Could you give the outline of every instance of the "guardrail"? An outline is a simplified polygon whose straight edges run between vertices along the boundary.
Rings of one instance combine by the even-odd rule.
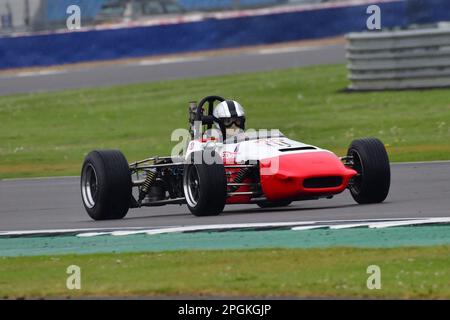
[[[437,28],[431,29],[410,30],[386,32],[376,32],[352,33],[347,36],[347,54],[350,85],[349,90],[378,90],[420,88],[450,87],[450,25]]]

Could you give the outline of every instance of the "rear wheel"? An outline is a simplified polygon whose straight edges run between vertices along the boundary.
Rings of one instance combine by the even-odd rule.
[[[203,160],[203,155],[198,156],[198,153],[197,156],[193,155],[192,160],[202,159],[196,164],[194,160],[185,165],[183,180],[183,187],[187,205],[192,214],[196,216],[210,216],[219,215],[223,210],[226,202],[227,192],[227,185],[225,169],[222,163],[222,159],[217,155],[215,155],[215,162],[212,164],[206,164]]]
[[[379,140],[374,138],[367,138],[353,141],[348,150],[348,156],[352,158],[353,163],[352,168],[358,172],[358,175],[353,178],[349,187],[351,194],[355,201],[361,204],[378,203],[383,202],[386,198],[389,192],[390,186],[390,165],[388,155],[383,143]]]
[[[109,150],[107,151],[92,151],[85,159],[81,174],[81,193],[84,206],[89,216],[95,220],[108,220],[121,219],[125,217],[130,207],[132,192],[132,185],[131,176],[128,163],[121,151]]]
[[[268,201],[258,202],[257,205],[261,208],[272,208],[281,207],[285,207],[289,206],[292,202],[293,201],[287,200],[281,201]]]

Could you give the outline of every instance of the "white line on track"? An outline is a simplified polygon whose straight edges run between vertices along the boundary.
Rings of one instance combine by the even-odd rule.
[[[292,230],[297,231],[302,231],[314,229],[331,229],[336,230],[354,228],[363,227],[367,227],[373,229],[378,229],[394,227],[407,226],[411,226],[431,224],[446,224],[450,223],[450,218],[426,218],[422,219],[417,219],[397,221],[385,221],[357,223],[347,224],[341,224],[337,225],[325,224],[306,226],[301,226],[292,228]]]
[[[263,49],[256,51],[256,54],[263,55],[270,55],[286,53],[303,52],[317,50],[322,48],[325,46],[316,46],[312,47],[291,47],[275,48],[271,48]],[[248,53],[251,54],[255,54],[253,53]]]
[[[28,72],[20,72],[15,75],[15,77],[23,78],[24,77],[32,77],[43,76],[56,75],[65,74],[69,71],[65,70],[40,70],[42,71],[38,71],[32,72],[34,71]]]
[[[207,59],[206,57],[198,57],[182,58],[178,58],[173,58],[153,59],[139,61],[138,63],[133,63],[129,65],[148,66],[156,65],[171,64],[175,64],[179,63],[192,62],[203,61]]]
[[[254,223],[232,224],[201,225],[193,226],[174,227],[153,229],[149,230],[129,231],[115,231],[109,234],[116,236],[123,236],[139,234],[155,235],[160,234],[171,233],[188,232],[208,230],[218,230],[241,229],[257,228],[278,227],[288,227],[296,225],[310,224],[316,222],[275,222],[273,223]],[[79,234],[78,237],[88,237],[97,236],[100,234],[92,233],[86,234]]]
[[[321,228],[339,229],[346,228],[362,227],[377,228],[384,228],[396,226],[416,225],[425,224],[437,224],[439,223],[446,224],[450,223],[450,218],[428,218],[418,217],[416,218],[398,218],[351,220],[304,221],[290,222],[254,223],[226,224],[200,225],[185,226],[147,227],[122,227],[100,228],[68,229],[35,230],[13,231],[8,231],[0,232],[0,236],[23,236],[53,234],[77,234],[78,237],[91,237],[104,235],[123,236],[141,234],[154,235],[161,234],[200,231],[243,229],[272,228],[292,227],[292,230],[307,230]]]
[[[89,228],[67,229],[61,229],[33,230],[11,231],[0,231],[0,236],[18,236],[25,235],[23,236],[29,235],[52,234],[66,234],[90,232],[94,232],[95,231],[99,233],[108,231],[112,232],[117,229],[124,230],[141,230],[145,229],[147,232],[151,227],[112,227],[110,228]]]
[[[175,64],[189,62],[196,62],[203,61],[207,59],[204,55],[199,57],[179,57],[156,59],[151,59],[141,60],[137,62],[126,64],[128,66],[148,66],[170,64]],[[70,70],[62,69],[54,70],[50,70],[42,69],[44,70],[32,71],[27,71],[19,72],[14,74],[0,75],[0,79],[19,78],[24,78],[44,76],[58,75],[67,74]],[[82,71],[87,70],[86,68],[81,68],[73,71]]]

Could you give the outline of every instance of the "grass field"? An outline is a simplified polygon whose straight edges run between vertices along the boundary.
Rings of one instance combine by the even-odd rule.
[[[78,175],[83,157],[92,149],[107,148],[117,148],[123,150],[129,160],[169,153],[175,143],[170,141],[171,132],[176,128],[187,128],[187,102],[213,93],[239,100],[247,110],[249,128],[279,129],[289,137],[330,149],[342,155],[353,138],[376,135],[386,143],[393,161],[441,160],[450,158],[450,90],[349,93],[342,91],[347,85],[345,65],[333,65],[288,70],[124,86],[100,89],[92,89],[0,97],[0,178],[69,175]]]
[[[40,257],[0,258],[0,297],[16,298],[20,297],[113,296],[171,296],[175,295],[192,296],[255,296],[351,297],[406,298],[450,298],[450,246],[434,247],[386,249],[354,249],[344,248],[322,249],[279,249],[220,251],[188,251],[164,253],[143,253]],[[81,290],[70,291],[66,288],[67,270],[68,265],[78,265],[81,269]],[[371,290],[367,289],[367,268],[371,265],[378,265],[381,270],[381,290]]]

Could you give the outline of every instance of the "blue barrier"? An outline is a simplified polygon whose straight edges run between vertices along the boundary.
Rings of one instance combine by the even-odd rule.
[[[246,45],[270,44],[280,42],[319,38],[339,35],[354,31],[365,30],[367,17],[366,11],[367,5],[348,7],[334,8],[227,19],[212,19],[196,22],[167,25],[129,28],[123,29],[74,32],[58,34],[0,38],[0,68],[12,68],[34,66],[45,66],[72,63],[135,57],[235,47]],[[380,3],[382,11],[382,23],[384,27],[402,26],[409,22],[405,13],[406,7],[403,1]],[[450,3],[444,0],[440,0],[440,5],[450,8]],[[436,17],[442,18],[442,12],[436,12]],[[450,10],[446,10],[446,15],[450,16]]]

